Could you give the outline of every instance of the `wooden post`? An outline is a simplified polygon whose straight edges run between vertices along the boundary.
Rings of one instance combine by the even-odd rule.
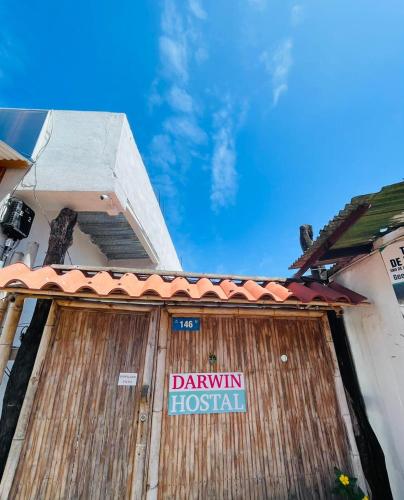
[[[354,476],[358,479],[358,483],[363,490],[367,491],[367,483],[363,471],[359,453],[354,434],[353,427],[342,379],[340,372],[337,358],[328,319],[325,313],[322,318],[323,329],[333,362],[334,376],[336,393],[338,404],[342,418],[344,422],[348,438],[350,449],[349,451],[351,464]]]
[[[151,421],[150,408],[151,390],[153,373],[158,321],[160,311],[156,310],[151,313],[148,334],[141,390],[141,396],[139,406],[137,427],[136,446],[134,466],[134,470],[132,478],[132,482],[131,499],[137,499],[144,498],[145,468],[148,438],[150,433],[150,419]]]
[[[10,301],[2,331],[0,337],[0,384],[1,384],[6,366],[9,359],[13,342],[22,311],[24,301],[24,297],[17,296],[14,301]]]
[[[0,295],[2,297],[0,300],[0,326],[3,322],[3,321],[9,302],[11,295],[7,293],[3,292]]]
[[[159,466],[159,462],[161,435],[162,418],[165,382],[165,373],[167,346],[167,335],[169,324],[169,314],[165,311],[161,311],[158,341],[156,370],[154,386],[153,410],[152,417],[149,460],[147,479],[147,487],[146,496],[147,500],[157,500],[158,494]]]
[[[53,301],[42,336],[35,362],[30,378],[29,382],[15,432],[12,441],[3,476],[0,485],[0,499],[8,499],[24,442],[26,435],[30,417],[45,358],[52,335],[52,330],[55,323],[56,313],[56,305]]]

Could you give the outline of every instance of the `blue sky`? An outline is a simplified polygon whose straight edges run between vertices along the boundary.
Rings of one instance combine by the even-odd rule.
[[[354,195],[380,190],[381,186],[402,180],[404,169],[404,2],[296,0],[138,0],[46,1],[0,0],[0,106],[38,108],[118,111],[127,113],[139,148],[146,164],[184,268],[193,271],[280,276],[289,275],[288,266],[299,254],[298,225],[311,222],[316,233]]]

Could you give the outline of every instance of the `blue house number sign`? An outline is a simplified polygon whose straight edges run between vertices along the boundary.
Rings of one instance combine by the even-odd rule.
[[[199,331],[200,329],[200,318],[192,317],[175,317],[173,318],[172,319],[172,331]]]

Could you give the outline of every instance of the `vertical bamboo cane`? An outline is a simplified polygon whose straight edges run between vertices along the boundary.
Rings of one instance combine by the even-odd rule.
[[[3,322],[3,321],[9,302],[11,295],[5,292],[1,292],[0,295],[2,297],[0,300],[0,326]]]
[[[148,470],[147,491],[146,496],[147,500],[156,500],[158,496],[159,462],[161,435],[162,418],[165,382],[165,372],[167,345],[167,333],[169,326],[169,317],[166,311],[161,311],[158,343],[157,362],[156,366],[155,385],[153,404],[152,425],[151,432]]]
[[[13,303],[10,301],[2,331],[0,337],[0,384],[2,382],[6,366],[9,359],[12,345],[23,307],[24,298],[18,295]]]
[[[56,317],[56,305],[54,301],[49,312],[47,321],[44,329],[33,369],[27,389],[10,449],[6,465],[0,485],[0,499],[8,499],[23,446],[34,401],[35,396],[43,366],[47,350],[51,340],[52,332]]]
[[[131,499],[138,499],[144,498],[143,492],[144,488],[145,478],[144,479],[148,440],[150,433],[150,422],[151,418],[150,411],[150,394],[152,383],[156,342],[159,312],[155,309],[151,314],[146,348],[141,393],[142,391],[139,407],[137,427],[136,447],[136,451],[132,484]]]

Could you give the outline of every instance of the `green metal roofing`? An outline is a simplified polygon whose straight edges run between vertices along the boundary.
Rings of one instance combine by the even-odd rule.
[[[298,259],[291,265],[289,269],[300,269],[311,257],[318,250],[324,245],[324,253],[316,259],[316,264],[338,262],[338,257],[333,258],[331,254],[343,253],[345,258],[352,257],[361,253],[366,253],[365,248],[379,237],[399,227],[404,226],[404,181],[381,188],[380,192],[358,196],[354,198],[323,228],[311,247]],[[367,211],[332,244],[327,246],[327,242],[335,233],[344,221],[363,205],[370,205]]]

